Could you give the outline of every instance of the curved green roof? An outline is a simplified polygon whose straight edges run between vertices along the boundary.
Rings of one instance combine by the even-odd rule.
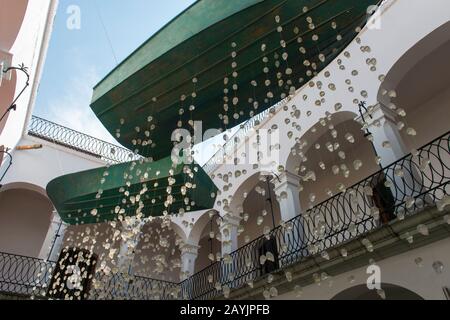
[[[133,162],[66,175],[53,180],[47,185],[47,192],[62,220],[69,224],[78,224],[97,223],[115,220],[120,216],[134,216],[138,207],[142,206],[141,212],[145,217],[152,216],[161,216],[166,209],[169,214],[178,212],[180,208],[190,211],[209,209],[214,206],[215,196],[211,193],[216,193],[217,189],[212,181],[199,165],[179,165],[173,168],[170,157],[159,161],[150,163],[143,161]],[[167,200],[167,188],[170,184],[172,189],[170,194],[175,198],[168,208],[164,204]],[[187,188],[185,195],[183,188],[188,181],[197,188]],[[194,170],[194,175],[190,176],[186,168]],[[190,199],[187,205],[185,199]],[[175,179],[169,182],[169,178]],[[139,199],[135,198],[139,195]]]
[[[232,15],[254,4],[264,1],[264,0],[215,1],[215,2],[199,0],[176,17],[144,43],[104,78],[100,83],[96,85],[93,98],[93,102],[119,84],[122,80],[131,76],[145,66],[198,33],[206,29],[210,26],[220,21],[224,18]],[[214,8],[210,7],[214,4]]]
[[[180,126],[187,129],[189,121],[202,121],[203,131],[213,128],[234,127],[276,103],[293,89],[300,87],[328,65],[356,36],[356,28],[367,21],[367,7],[380,0],[200,0],[177,17],[138,49],[96,86],[91,107],[103,124],[125,146],[146,157],[158,160],[128,163],[109,167],[107,176],[104,169],[96,169],[60,177],[49,183],[46,191],[64,221],[71,224],[103,222],[115,219],[120,215],[134,216],[140,207],[145,216],[160,216],[165,211],[173,213],[181,209],[188,211],[213,208],[217,188],[205,172],[196,165],[194,176],[190,175],[185,165],[173,166],[170,156],[174,144],[171,140],[172,132]],[[174,178],[172,187],[173,203],[167,208],[167,191],[170,177]],[[184,196],[184,187],[189,178],[198,188],[188,188]],[[189,106],[196,106],[193,112],[188,112]],[[224,125],[224,118],[229,118],[229,123]],[[179,114],[180,108],[186,112]]]
[[[143,155],[159,159],[166,157],[172,149],[171,133],[177,128],[177,121],[181,119],[184,128],[189,119],[203,121],[203,130],[224,127],[223,118],[228,115],[230,128],[243,122],[279,101],[281,93],[289,93],[289,80],[297,89],[330,63],[350,42],[356,35],[355,27],[363,25],[367,18],[367,7],[380,1],[376,0],[203,0],[197,2],[176,18],[143,45],[95,87],[91,108],[113,136],[120,129],[119,141],[125,146]],[[229,102],[229,111],[224,111],[224,77],[231,79],[227,87],[230,99],[239,98],[236,106]],[[191,104],[195,106],[195,112],[179,115],[179,110],[182,106],[186,111]],[[255,111],[249,98],[259,103]],[[268,99],[266,91],[271,91],[275,97]],[[282,59],[283,52],[289,55],[287,62]],[[239,87],[235,92],[231,87],[234,83]],[[239,74],[236,78],[231,77],[234,70]],[[279,24],[274,20],[277,15],[281,18]],[[319,60],[319,53],[324,54],[325,59]],[[263,83],[267,80],[272,81],[268,87]],[[255,87],[251,83],[253,79],[259,84]],[[195,98],[190,97],[193,91],[197,92]],[[269,69],[267,73],[262,71],[266,65]],[[292,74],[285,74],[288,68],[292,70]],[[283,32],[276,32],[281,24]],[[184,101],[179,100],[183,95],[188,98]],[[263,45],[267,46],[265,52],[260,49]],[[232,51],[236,52],[236,58],[231,57]],[[311,61],[310,65],[303,64],[305,60]],[[267,65],[262,58],[266,56],[268,60]],[[198,82],[193,84],[192,78],[197,78]],[[152,119],[151,125],[147,120],[150,115]],[[314,34],[318,36],[317,42],[313,38]],[[233,60],[238,65],[232,68]],[[342,36],[341,40],[336,39],[338,35]],[[284,82],[279,86],[280,78]],[[237,120],[232,117],[239,114]],[[281,39],[286,43],[284,48]]]

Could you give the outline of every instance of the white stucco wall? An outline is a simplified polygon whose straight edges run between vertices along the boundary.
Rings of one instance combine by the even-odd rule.
[[[450,286],[450,274],[447,270],[450,265],[450,239],[446,239],[427,246],[394,256],[375,263],[381,268],[381,282],[384,283],[397,285],[413,291],[423,298],[429,300],[446,300],[442,288]],[[331,299],[339,293],[349,288],[359,285],[366,285],[368,277],[367,271],[367,267],[363,267],[333,277],[331,287],[328,281],[323,282],[320,286],[316,284],[302,288],[304,293],[299,298],[294,291],[279,296],[275,299],[290,300],[326,300]],[[432,266],[435,261],[441,261],[445,267],[443,274],[437,274]],[[422,258],[422,266],[418,266],[414,261],[418,258]]]
[[[105,162],[100,159],[39,139],[29,136],[24,136],[17,145],[23,146],[39,144],[44,146],[40,149],[21,151],[15,150],[12,152],[13,160],[13,164],[11,168],[7,173],[4,179],[3,183],[6,189],[10,184],[19,183],[26,183],[38,186],[44,190],[50,181],[60,176],[77,172],[105,166]]]
[[[450,21],[449,1],[443,0],[435,0],[431,3],[418,0],[387,0],[381,10],[381,29],[372,29],[364,28],[359,37],[361,42],[353,41],[345,51],[350,53],[350,58],[345,57],[343,53],[315,78],[314,82],[322,82],[326,101],[325,106],[318,107],[313,104],[320,98],[317,86],[310,87],[306,85],[298,90],[296,95],[287,104],[287,112],[280,107],[276,113],[265,119],[259,127],[260,130],[269,129],[275,124],[279,127],[277,134],[281,139],[281,148],[279,154],[279,164],[286,167],[291,150],[309,129],[316,125],[325,115],[327,111],[333,113],[335,104],[341,103],[343,112],[359,113],[353,99],[366,100],[368,106],[377,104],[381,90],[395,89],[402,77],[382,84],[379,79],[380,75],[388,75],[391,70],[408,52],[419,44],[418,52],[401,63],[404,70],[402,76],[419,61],[450,39],[442,26]],[[261,169],[254,169],[251,164],[224,164],[216,168],[211,174],[215,183],[221,192],[217,198],[214,209],[222,215],[228,212],[235,215],[239,214],[238,206],[242,204],[235,199],[242,197],[242,186]],[[443,113],[447,114],[450,109],[442,106],[448,105],[447,91],[443,91],[436,97],[420,106],[406,118],[410,126],[416,127],[420,135],[413,144],[407,143],[408,148],[419,146],[430,141],[450,128],[444,117],[439,116]],[[371,173],[375,167],[370,165],[362,168],[360,172],[352,171],[352,182],[356,182]],[[376,72],[371,72],[365,61],[369,58],[377,58]],[[299,120],[293,119],[290,114],[294,105],[303,112]],[[389,160],[392,156],[388,150],[383,150],[380,146],[383,141],[375,141],[378,150],[387,152],[379,155]],[[300,132],[285,123],[286,117],[302,126]],[[193,232],[187,232],[188,240],[198,238],[192,233],[198,233],[199,228],[194,224]],[[351,79],[354,93],[347,90],[346,79]],[[330,184],[338,181],[331,181],[325,176],[319,176],[321,181]],[[236,151],[238,155],[246,151],[242,142]],[[331,91],[327,88],[329,83],[335,83],[337,91]],[[361,46],[370,46],[370,53],[360,51]],[[365,153],[361,158],[365,163],[371,160]],[[318,183],[314,190],[322,190],[324,183]],[[288,139],[287,134],[291,130],[294,134],[293,139]],[[235,178],[235,171],[247,172]],[[363,90],[367,91],[367,99],[360,96]],[[344,71],[339,69],[339,59],[345,67]],[[202,219],[196,213],[195,220],[201,224]],[[353,70],[359,70],[358,76],[350,75]],[[222,177],[226,175],[230,178],[226,182]],[[325,72],[330,72],[330,78],[325,77]],[[411,141],[411,137],[404,137],[406,142]],[[302,195],[303,204],[308,195]],[[306,116],[308,110],[312,112],[310,117]],[[247,192],[253,187],[246,186]],[[431,39],[423,39],[432,34]],[[431,124],[433,130],[427,130]],[[326,196],[318,198],[323,201]]]
[[[17,103],[17,110],[10,113],[8,120],[3,131],[0,136],[0,145],[4,145],[13,150],[21,138],[29,118],[31,117],[33,107],[47,50],[57,4],[58,0],[29,0],[26,12],[25,17],[16,40],[10,51],[13,56],[12,65],[17,66],[23,63],[28,69],[30,76],[30,85],[22,95]],[[18,72],[15,97],[23,88],[26,80],[25,76]]]

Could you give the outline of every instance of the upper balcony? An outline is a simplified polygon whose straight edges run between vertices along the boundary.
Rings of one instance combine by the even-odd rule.
[[[132,275],[96,276],[90,294],[90,298],[119,299],[212,299],[229,296],[229,290],[233,289],[233,298],[249,297],[246,285],[253,285],[252,296],[261,295],[265,288],[265,279],[268,274],[275,274],[279,286],[293,280],[285,277],[285,273],[289,271],[293,277],[305,285],[331,275],[338,269],[353,268],[375,249],[385,251],[385,257],[433,242],[445,236],[445,209],[450,200],[450,131],[417,150],[416,154],[410,154],[400,159],[342,192],[334,196],[224,257],[221,261],[212,264],[179,284]],[[40,296],[44,295],[52,278],[55,263],[7,254],[0,254],[0,291],[8,293]],[[359,257],[359,262],[345,263],[351,257]],[[435,236],[425,237],[426,229]]]
[[[116,164],[140,159],[141,157],[135,154],[131,151],[127,149],[110,143],[69,128],[63,126],[33,115],[29,125],[28,135],[77,151],[99,159],[105,162],[105,164]]]
[[[126,264],[128,272],[117,271],[108,261],[111,228],[107,224],[70,227],[63,246],[72,248],[89,248],[99,262],[89,293],[91,299],[203,299],[273,297],[293,290],[294,285],[308,286],[312,283],[320,284],[375,259],[384,261],[407,252],[414,254],[423,246],[447,237],[450,166],[450,147],[447,118],[449,93],[447,65],[442,63],[450,50],[448,39],[448,22],[441,26],[445,16],[442,11],[420,25],[414,23],[423,12],[413,12],[404,18],[406,3],[401,1],[385,1],[382,32],[364,30],[343,56],[328,66],[336,82],[349,87],[326,96],[326,108],[315,105],[329,81],[322,72],[289,99],[248,121],[204,167],[221,191],[213,210],[189,213],[172,223],[171,236],[157,237],[168,230],[156,222],[140,230],[143,237],[136,246],[136,254]],[[5,266],[0,281],[4,291],[45,296],[53,278],[55,263],[5,254],[0,259]],[[30,131],[31,136],[98,159],[103,163],[117,163],[130,156],[126,149],[119,158],[115,146],[99,141],[100,147],[91,147],[90,138],[42,120],[45,124],[42,128]],[[245,141],[257,135],[259,130],[275,130],[280,129],[282,157],[278,164],[280,177],[274,172],[265,171],[252,164],[235,164],[235,154],[245,154]],[[180,262],[155,264],[163,250],[158,245],[162,239],[169,255]],[[377,67],[369,71],[350,74],[352,70],[363,70],[372,56],[377,58]],[[361,95],[367,98],[367,109],[357,116]],[[213,221],[234,222],[232,231]],[[83,242],[86,231],[101,234]],[[405,21],[404,31],[397,24],[400,15]],[[272,221],[268,221],[271,204],[273,210]],[[120,250],[122,242],[116,243],[114,249]],[[179,274],[188,279],[179,283]],[[370,53],[361,45],[371,45]],[[224,157],[231,162],[223,165]],[[263,215],[265,224],[258,222]],[[414,127],[418,134],[410,134]],[[153,279],[156,273],[161,279]]]

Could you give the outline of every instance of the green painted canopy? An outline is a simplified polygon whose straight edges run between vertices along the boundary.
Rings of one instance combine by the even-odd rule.
[[[165,212],[174,213],[181,209],[187,211],[213,208],[217,188],[205,172],[197,165],[193,177],[183,164],[170,171],[173,165],[169,156],[173,148],[172,132],[179,127],[188,128],[189,121],[202,121],[202,130],[231,128],[272,106],[323,70],[352,40],[357,34],[356,30],[367,21],[367,6],[375,4],[380,0],[199,0],[173,20],[134,52],[95,87],[91,107],[106,128],[125,146],[148,159],[159,160],[154,162],[146,161],[116,165],[106,169],[96,169],[60,177],[49,183],[47,191],[63,220],[71,224],[93,223],[114,220],[120,215],[135,215],[139,210],[146,216],[160,216]],[[176,179],[170,191],[174,198],[169,207],[167,200],[170,176]],[[187,189],[184,196],[184,187],[189,179],[197,187]]]
[[[234,127],[279,101],[282,94],[288,94],[293,87],[299,88],[331,62],[356,36],[356,27],[361,26],[367,21],[367,7],[376,3],[380,0],[200,0],[187,9],[146,42],[109,74],[95,87],[91,107],[103,124],[123,145],[144,156],[159,159],[166,157],[174,146],[170,136],[181,119],[183,128],[190,119],[203,121],[203,130]],[[224,89],[228,89],[228,102],[224,101]],[[192,114],[187,109],[192,105],[196,107]],[[184,109],[184,114],[179,114],[180,107]],[[225,78],[229,79],[228,85],[223,82]],[[282,59],[287,52],[287,60]],[[228,124],[223,123],[228,116]],[[226,102],[228,110],[223,109]],[[269,58],[265,63],[263,57]]]
[[[217,190],[213,182],[199,165],[179,165],[173,168],[171,158],[166,158],[159,161],[150,163],[143,161],[128,163],[66,175],[58,178],[50,182],[47,187],[47,192],[63,221],[69,224],[80,224],[97,223],[116,220],[119,215],[126,216],[135,216],[140,205],[143,216],[161,216],[166,209],[168,213],[178,213],[180,208],[190,211],[206,209],[213,207]],[[170,193],[174,198],[170,205],[166,208],[165,203],[168,199],[167,189],[170,185],[172,189]],[[185,185],[196,187],[188,187],[183,195]],[[190,171],[194,175],[189,175]],[[188,199],[187,204],[184,199]]]

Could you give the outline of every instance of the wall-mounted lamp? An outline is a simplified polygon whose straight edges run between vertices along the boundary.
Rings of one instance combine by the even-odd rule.
[[[24,87],[10,105],[1,117],[0,122],[4,119],[9,112],[13,110],[15,111],[16,109],[16,103],[20,97],[24,92],[29,85],[30,77],[27,68],[23,65],[25,64],[18,65],[20,66],[18,67],[10,67],[6,69],[0,71],[5,74],[13,70],[17,70],[23,72],[26,76],[26,82]]]

